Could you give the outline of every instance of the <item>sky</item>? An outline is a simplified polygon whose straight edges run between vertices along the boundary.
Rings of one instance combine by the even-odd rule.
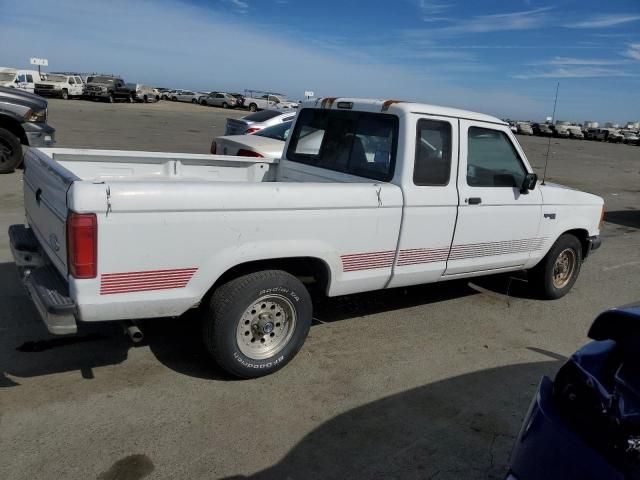
[[[55,0],[0,0],[0,66],[27,67],[31,56],[48,58],[51,71],[108,72],[122,75],[127,81],[174,88],[229,91],[253,89],[281,92],[296,101],[309,89],[319,96],[346,96],[402,99],[470,109],[504,118],[542,120],[552,112],[556,85],[560,83],[556,118],[581,122],[587,120],[623,122],[640,120],[640,0],[544,0],[326,0],[318,1],[296,0]]]

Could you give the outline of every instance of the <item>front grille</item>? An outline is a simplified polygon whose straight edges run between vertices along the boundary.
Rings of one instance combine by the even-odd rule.
[[[53,85],[45,84],[40,84],[36,83],[35,86],[36,89],[46,90],[50,90],[54,89],[54,87]]]
[[[98,86],[94,86],[88,85],[86,88],[86,90],[91,91],[100,92],[102,89],[102,87]]]

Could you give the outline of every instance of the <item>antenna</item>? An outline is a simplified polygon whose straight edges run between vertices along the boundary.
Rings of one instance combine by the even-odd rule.
[[[552,136],[549,136],[545,163],[543,177],[541,184],[545,185],[546,176],[547,172],[547,168],[549,159],[550,149],[551,140]],[[555,115],[557,103],[559,87],[559,81],[557,84],[555,96],[553,112],[552,117],[552,125],[555,121]]]

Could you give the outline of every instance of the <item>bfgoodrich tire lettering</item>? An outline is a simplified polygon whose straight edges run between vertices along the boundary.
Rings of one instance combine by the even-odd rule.
[[[570,234],[562,234],[537,266],[528,272],[529,283],[535,293],[543,299],[559,299],[569,292],[577,280],[582,265],[582,247],[578,238]]]
[[[274,270],[265,270],[236,278],[218,288],[213,294],[206,308],[203,324],[203,337],[206,348],[221,368],[232,375],[241,378],[254,378],[270,374],[285,366],[298,352],[306,339],[312,320],[312,303],[308,291],[298,279],[284,271]]]

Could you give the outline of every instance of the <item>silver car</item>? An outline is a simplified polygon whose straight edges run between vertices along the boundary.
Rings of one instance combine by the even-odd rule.
[[[240,135],[253,133],[268,127],[280,124],[294,119],[298,110],[288,109],[286,110],[264,110],[252,113],[240,119],[236,119],[228,118],[226,125],[225,135]]]
[[[235,97],[228,93],[218,92],[213,92],[208,95],[200,98],[200,104],[205,105],[218,107],[225,108],[234,108],[238,106],[238,101]]]
[[[172,94],[171,100],[175,101],[195,103],[198,103],[198,98],[202,97],[202,93],[184,90],[176,93]]]

